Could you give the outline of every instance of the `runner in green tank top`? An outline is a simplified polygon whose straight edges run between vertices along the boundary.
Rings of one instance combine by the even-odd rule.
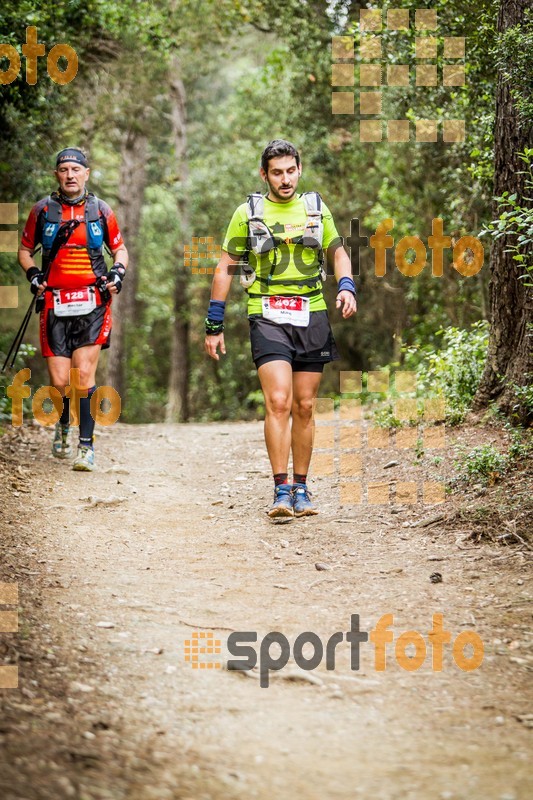
[[[302,169],[299,153],[291,143],[284,140],[272,140],[261,155],[260,175],[269,190],[266,196],[250,195],[249,200],[237,208],[228,227],[223,246],[223,255],[216,267],[206,325],[205,350],[214,360],[226,353],[223,330],[225,303],[235,271],[242,266],[241,283],[249,294],[248,311],[252,352],[265,400],[265,439],[274,479],[274,501],[268,513],[271,518],[314,515],[318,513],[309,496],[307,475],[312,453],[313,433],[313,408],[319,389],[324,364],[338,358],[322,292],[322,262],[324,253],[338,283],[336,306],[346,320],[356,312],[356,290],[351,274],[351,265],[328,208],[314,191],[298,196],[297,188]],[[293,482],[289,482],[289,457],[292,450]]]

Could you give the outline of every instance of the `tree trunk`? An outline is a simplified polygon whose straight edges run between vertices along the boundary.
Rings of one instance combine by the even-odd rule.
[[[107,383],[115,388],[124,403],[127,384],[126,377],[126,369],[129,333],[133,328],[135,321],[135,301],[138,284],[137,258],[139,243],[139,232],[146,179],[146,165],[148,142],[146,135],[136,130],[129,130],[124,136],[121,153],[118,216],[121,230],[129,255],[129,264],[121,293],[112,297],[113,320],[112,339],[107,368]]]
[[[171,340],[171,355],[168,390],[168,398],[165,418],[167,422],[186,421],[189,415],[188,401],[189,387],[189,334],[188,311],[188,272],[184,266],[184,243],[190,241],[189,206],[187,192],[188,175],[187,152],[187,140],[186,97],[184,85],[180,77],[180,64],[175,56],[171,61],[169,89],[175,157],[177,166],[177,207],[180,224],[180,236],[175,249],[176,277],[174,292],[173,326]]]
[[[473,407],[480,409],[495,401],[505,414],[517,416],[520,421],[526,422],[527,409],[518,407],[513,385],[524,385],[533,375],[533,352],[531,335],[532,309],[532,297],[530,291],[519,278],[525,269],[513,260],[513,253],[506,252],[515,237],[504,236],[493,241],[490,263],[491,277],[489,287],[490,319],[490,334],[487,361]],[[494,196],[501,196],[504,191],[517,194],[517,201],[524,206],[524,176],[519,174],[523,165],[516,154],[531,146],[531,128],[519,121],[516,108],[511,96],[509,83],[500,70],[498,77],[495,122],[495,167]],[[497,27],[500,33],[513,26],[524,24],[525,11],[531,0],[501,0]],[[497,202],[493,204],[493,219],[497,218],[500,213]]]

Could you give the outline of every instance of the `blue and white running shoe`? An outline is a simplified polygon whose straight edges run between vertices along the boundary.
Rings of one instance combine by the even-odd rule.
[[[295,484],[292,489],[293,495],[293,506],[294,516],[298,517],[316,515],[319,513],[313,505],[310,499],[310,492],[308,489],[306,484]]]
[[[290,484],[280,484],[274,488],[274,500],[273,504],[267,513],[270,518],[289,517],[294,516],[293,507],[293,497],[292,492],[293,486]]]

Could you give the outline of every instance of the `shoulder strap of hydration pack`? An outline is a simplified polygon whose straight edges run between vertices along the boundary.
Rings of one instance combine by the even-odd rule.
[[[43,255],[47,258],[51,249],[60,227],[62,214],[62,207],[56,195],[53,194],[48,196],[46,203],[46,211],[44,214],[42,233],[42,241]]]
[[[246,204],[246,208],[248,219],[248,249],[260,254],[271,250],[276,246],[276,242],[270,230],[264,220],[264,195],[258,192],[248,195]]]
[[[322,210],[322,198],[318,192],[311,191],[301,194],[303,199],[307,216],[306,225],[303,236],[303,242],[304,246],[311,246],[322,245],[323,233]],[[311,244],[305,240],[309,238],[313,240]]]
[[[325,281],[326,274],[322,267],[323,260],[322,251],[323,230],[322,213],[322,200],[319,192],[307,192],[302,195],[307,216],[305,228],[302,236],[292,240],[294,244],[300,244],[320,250],[319,263],[320,269],[316,277],[310,278],[300,281],[294,280],[288,281],[283,279],[277,280],[272,279],[277,261],[276,257],[272,263],[268,279],[257,278],[255,272],[250,268],[243,267],[240,281],[244,288],[248,289],[256,279],[261,283],[271,286],[293,284],[315,286],[319,280]],[[247,196],[246,208],[248,219],[248,249],[256,253],[264,253],[277,247],[281,240],[273,235],[264,220],[264,196],[260,193],[253,193]]]
[[[302,245],[312,247],[318,247],[320,251],[320,266],[321,278],[324,283],[327,274],[322,265],[324,260],[322,246],[324,230],[322,210],[323,205],[321,195],[317,192],[311,191],[301,194],[303,199],[307,216],[306,225],[302,238]]]
[[[87,239],[87,246],[90,258],[101,254],[104,241],[104,228],[101,219],[98,198],[92,193],[88,193],[85,202],[85,216]]]
[[[248,260],[250,251],[257,253],[264,252],[274,247],[274,241],[271,233],[264,221],[264,195],[258,191],[247,196],[246,207],[248,222],[247,251],[243,255],[241,259],[241,265],[242,271],[240,277],[240,284],[247,291],[256,279],[256,272],[249,264]]]

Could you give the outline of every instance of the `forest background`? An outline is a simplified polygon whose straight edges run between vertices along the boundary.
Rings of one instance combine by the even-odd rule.
[[[112,384],[122,397],[122,421],[136,423],[181,420],[253,419],[262,414],[262,398],[249,351],[244,293],[235,279],[226,313],[227,356],[216,364],[203,353],[204,321],[212,276],[193,273],[184,259],[193,237],[210,237],[219,246],[234,208],[260,187],[258,157],[270,138],[288,138],[300,149],[304,168],[300,188],[319,191],[331,209],[341,236],[350,237],[350,219],[359,218],[363,235],[371,236],[380,220],[393,218],[395,245],[404,235],[418,235],[427,246],[434,218],[444,219],[444,233],[456,241],[463,235],[482,236],[486,260],[479,274],[466,278],[453,268],[448,250],[442,278],[432,276],[430,263],[415,277],[407,277],[390,264],[384,277],[374,275],[374,251],[363,247],[357,277],[359,310],[354,321],[344,322],[334,309],[335,281],[328,279],[325,292],[341,359],[326,371],[321,394],[337,395],[340,370],[403,369],[418,372],[418,392],[446,394],[449,421],[459,421],[471,406],[490,410],[525,425],[533,415],[531,312],[533,216],[531,203],[533,34],[528,0],[441,0],[418,5],[405,0],[377,3],[306,0],[178,2],[174,0],[69,0],[63,3],[5,0],[0,11],[0,41],[20,49],[32,24],[46,49],[63,42],[76,49],[80,66],[76,78],[65,86],[52,82],[40,57],[36,85],[26,83],[25,59],[16,81],[0,87],[0,202],[19,203],[19,233],[33,203],[53,189],[54,154],[64,146],[76,144],[88,150],[92,169],[90,188],[116,211],[131,258],[129,274],[114,309],[113,346],[101,361],[98,384]],[[411,120],[410,142],[360,142],[357,80],[359,72],[359,9],[409,9],[409,31],[382,30],[383,64],[410,64],[410,86],[384,88],[382,118]],[[415,86],[415,8],[437,10],[438,72],[443,68],[443,37],[466,37],[465,86]],[[1,311],[0,354],[5,354],[31,296],[14,254],[0,254],[0,285],[19,284],[20,308]],[[356,88],[332,86],[332,36],[354,35]],[[415,119],[465,119],[465,141],[415,142]],[[35,316],[16,366],[31,366],[33,388],[49,382],[37,346],[37,321]],[[332,91],[355,91],[355,114],[332,114]],[[391,406],[383,410],[383,424],[395,424]],[[2,398],[0,410],[7,419],[9,402]],[[213,269],[216,258],[199,264]]]

